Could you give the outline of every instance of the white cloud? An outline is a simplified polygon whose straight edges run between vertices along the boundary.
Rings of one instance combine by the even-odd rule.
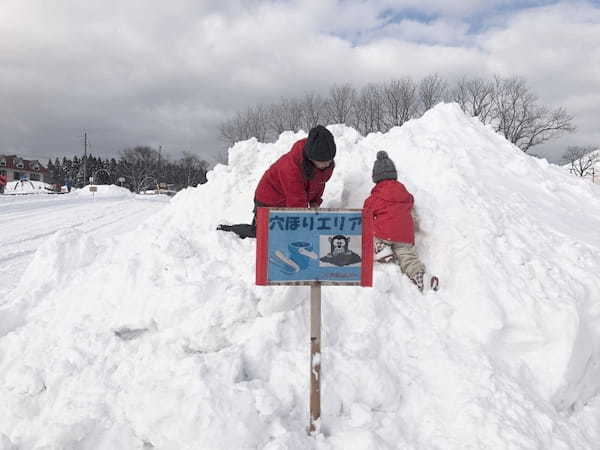
[[[594,122],[600,113],[599,102],[590,100],[593,92],[600,92],[599,77],[600,10],[587,3],[568,3],[505,14],[501,22],[486,16],[486,23],[497,24],[480,35],[472,34],[461,14],[482,14],[489,2],[384,1],[344,1],[328,0],[203,2],[180,0],[166,3],[153,0],[124,2],[3,0],[0,6],[0,84],[4,89],[0,103],[0,152],[15,150],[38,155],[70,154],[79,151],[78,136],[87,128],[97,153],[114,154],[123,147],[139,144],[162,144],[165,150],[174,152],[184,149],[211,152],[218,146],[216,124],[234,110],[311,90],[325,92],[332,83],[352,82],[358,84],[407,75],[418,77],[434,72],[453,77],[466,73],[487,75],[492,73],[524,75],[544,102],[565,106],[578,116],[579,139],[592,138]],[[389,9],[411,8],[437,17],[424,24],[410,17],[391,24],[381,13]],[[496,1],[492,5],[506,6],[508,2]]]
[[[482,49],[485,53],[489,70],[502,75],[520,75],[527,79],[532,88],[544,103],[555,106],[565,106],[569,112],[574,113],[578,132],[547,146],[551,155],[557,155],[571,142],[600,144],[600,134],[597,130],[597,119],[600,115],[600,20],[600,9],[586,3],[562,3],[556,5],[532,9],[518,13],[503,29],[493,29],[480,39]]]

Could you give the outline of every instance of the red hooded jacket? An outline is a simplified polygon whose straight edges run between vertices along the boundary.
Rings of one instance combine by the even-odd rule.
[[[333,172],[333,162],[328,168],[321,170],[314,168],[314,175],[312,179],[307,178],[304,171],[304,156],[303,151],[307,138],[298,141],[293,145],[290,151],[279,158],[263,175],[255,191],[255,200],[267,206],[286,207],[300,207],[319,206],[322,202],[322,197],[326,182],[330,179]]]
[[[382,180],[373,187],[371,194],[364,202],[363,208],[367,214],[372,214],[374,234],[376,238],[397,242],[409,243],[414,245],[414,226],[411,213],[414,202],[414,198],[407,190],[403,184],[395,180]]]
[[[5,185],[7,184],[7,177],[4,175],[0,175],[0,185],[4,186]]]

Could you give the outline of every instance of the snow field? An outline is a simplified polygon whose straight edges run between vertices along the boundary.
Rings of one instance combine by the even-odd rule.
[[[10,195],[33,194],[48,194],[48,189],[52,189],[52,186],[46,183],[38,181],[11,181],[6,184],[5,188],[4,195]]]
[[[376,265],[373,288],[323,287],[322,422],[319,435],[306,436],[309,368],[308,287],[254,287],[254,242],[214,231],[217,223],[250,221],[253,191],[264,170],[304,134],[283,133],[275,144],[242,141],[231,148],[229,166],[218,166],[208,174],[208,184],[180,192],[164,210],[149,219],[131,236],[100,242],[75,230],[57,233],[40,248],[17,288],[17,294],[0,312],[0,446],[39,449],[193,449],[263,448],[268,449],[506,449],[595,449],[599,445],[600,297],[600,188],[564,173],[562,169],[526,155],[453,105],[439,105],[423,116],[385,134],[362,136],[345,126],[330,126],[338,147],[334,176],[326,186],[324,207],[361,207],[372,186],[371,169],[377,150],[386,150],[395,162],[400,179],[415,196],[419,230],[416,237],[418,252],[430,271],[440,276],[441,291],[423,295],[392,265]]]

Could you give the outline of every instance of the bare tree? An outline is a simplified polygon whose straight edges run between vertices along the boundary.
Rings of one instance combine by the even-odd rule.
[[[236,142],[249,139],[251,136],[249,131],[247,115],[237,112],[234,117],[220,124],[219,129],[220,138],[227,146],[231,146]]]
[[[302,119],[303,115],[302,108],[302,104],[296,99],[292,99],[290,100],[286,100],[284,112],[285,116],[286,124],[286,129],[296,132],[302,128]]]
[[[494,82],[480,78],[468,78],[464,77],[457,82],[452,94],[452,99],[459,104],[464,111],[472,116],[477,117],[485,124],[489,123],[494,103]]]
[[[458,81],[451,93],[445,80],[436,73],[426,77],[417,84],[409,77],[391,80],[382,85],[370,84],[363,87],[358,91],[349,84],[332,86],[326,101],[315,92],[306,93],[301,99],[282,99],[279,103],[265,107],[261,105],[248,108],[244,113],[238,112],[219,126],[220,137],[229,146],[236,142],[254,137],[264,142],[271,137],[276,137],[285,130],[297,131],[301,129],[308,131],[319,123],[338,123],[353,124],[363,135],[375,131],[386,131],[395,126],[399,126],[417,116],[420,109],[425,110],[448,98],[458,102],[465,112],[488,124],[525,152],[529,152],[532,147],[556,137],[562,133],[574,131],[573,118],[564,108],[551,109],[538,104],[538,100],[521,78],[495,78],[491,80],[464,77]]]
[[[426,77],[420,81],[418,91],[422,112],[427,111],[438,103],[445,100],[447,97],[448,86],[446,81],[440,77],[437,73],[435,73]]]
[[[156,176],[156,172],[158,167],[159,155],[158,151],[149,147],[142,146],[132,148],[123,150],[121,153],[122,171],[137,193],[142,189],[145,179]]]
[[[368,133],[367,128],[368,119],[369,101],[367,96],[365,92],[364,86],[356,97],[350,124],[360,133],[364,136]]]
[[[232,145],[235,141],[236,135],[235,125],[233,119],[228,119],[219,124],[218,128],[219,132],[219,138],[222,142],[228,146]]]
[[[368,84],[361,89],[355,101],[352,117],[352,125],[363,135],[373,132],[381,131],[385,130],[384,92],[381,86],[374,84]]]
[[[253,137],[259,141],[264,143],[267,139],[268,129],[268,110],[262,105],[258,105],[248,109],[246,113],[246,125],[248,138]]]
[[[493,116],[492,122],[497,132],[501,133],[512,143],[519,147],[522,151],[526,152],[532,147],[556,137],[565,132],[571,132],[576,129],[572,124],[573,118],[562,108],[551,110],[547,107],[538,105],[537,98],[529,89],[524,80],[518,77],[506,78],[495,77],[494,81]]]
[[[286,126],[286,106],[287,101],[283,99],[278,103],[270,105],[267,112],[268,120],[268,125],[269,129],[273,134],[276,138],[287,129]]]
[[[226,145],[231,146],[236,142],[249,139],[253,137],[262,142],[266,141],[268,132],[268,111],[262,104],[255,107],[249,107],[244,113],[238,112],[233,118],[222,123],[219,127],[220,138]]]
[[[306,132],[320,123],[320,122],[324,117],[324,102],[321,96],[313,92],[309,93],[306,93],[301,104],[302,108],[302,122]]]
[[[325,102],[326,112],[325,122],[330,123],[336,123],[345,124],[349,123],[349,120],[356,94],[355,89],[348,83],[340,86],[336,84],[330,88],[329,95]]]
[[[592,172],[597,162],[600,162],[600,151],[595,151],[596,149],[592,146],[569,146],[566,153],[563,157],[563,162],[570,164],[570,171],[580,177],[588,176],[594,172]]]
[[[190,152],[184,151],[183,156],[180,160],[179,163],[184,172],[186,187],[193,186],[206,182],[206,176],[208,164],[206,161],[200,159],[194,154]]]
[[[407,77],[400,80],[392,80],[385,85],[384,90],[385,113],[386,128],[390,128],[395,126],[399,126],[414,117],[416,114],[418,104],[417,99],[417,86],[411,78]]]

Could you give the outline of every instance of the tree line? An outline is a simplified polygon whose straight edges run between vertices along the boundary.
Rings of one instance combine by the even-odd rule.
[[[254,137],[263,142],[274,140],[284,131],[306,131],[318,124],[345,124],[354,128],[363,135],[373,132],[384,132],[422,114],[441,101],[458,103],[465,112],[491,126],[526,153],[533,147],[556,137],[563,133],[574,131],[573,118],[563,107],[551,108],[542,104],[523,78],[495,76],[489,79],[478,77],[463,77],[452,84],[436,73],[417,81],[406,77],[379,83],[370,83],[356,89],[352,84],[333,85],[325,97],[315,92],[308,92],[298,98],[282,98],[279,102],[266,105],[261,104],[236,112],[234,116],[219,125],[220,138],[228,145]]]
[[[206,182],[206,175],[208,168],[208,163],[190,152],[183,152],[183,156],[176,160],[163,157],[159,151],[147,146],[139,146],[121,151],[119,159],[112,158],[106,159],[99,158],[90,154],[85,157],[62,158],[48,161],[49,183],[56,184],[64,184],[69,183],[78,188],[90,183],[89,178],[93,176],[93,183],[100,184],[114,184],[121,185],[135,192],[156,188],[159,184],[166,184],[170,189],[177,190]]]

